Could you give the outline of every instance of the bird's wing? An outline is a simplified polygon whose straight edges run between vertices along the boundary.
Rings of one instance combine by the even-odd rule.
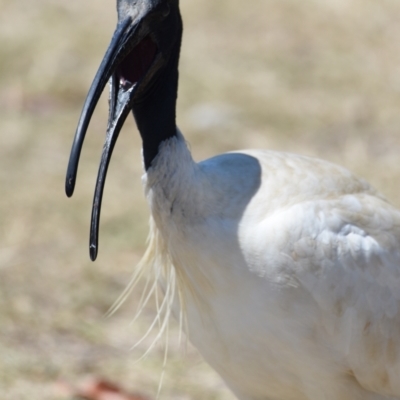
[[[365,192],[306,202],[295,205],[275,216],[283,225],[280,231],[285,233],[277,241],[281,240],[280,253],[292,261],[285,264],[290,271],[285,271],[295,284],[302,286],[314,299],[321,313],[321,330],[330,338],[327,342],[339,353],[350,374],[366,389],[387,396],[400,396],[400,212],[384,200],[370,193]]]
[[[246,261],[247,268],[273,285],[287,289],[276,304],[278,317],[294,319],[304,327],[318,333],[318,345],[330,349],[337,356],[340,370],[368,391],[400,398],[400,212],[390,204],[366,182],[357,178],[345,169],[320,160],[282,153],[252,151],[246,153],[258,161],[261,167],[261,185],[246,209],[239,228],[239,239]],[[287,307],[288,299],[298,305],[295,311],[290,314]],[[318,350],[317,357],[322,356],[323,350]]]

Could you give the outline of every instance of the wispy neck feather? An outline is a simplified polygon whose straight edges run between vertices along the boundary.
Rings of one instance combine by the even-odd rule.
[[[162,142],[157,155],[151,165],[142,178],[145,192],[151,212],[149,237],[146,251],[142,259],[136,267],[135,272],[128,286],[109,312],[114,313],[144,277],[145,283],[138,310],[134,318],[135,321],[145,308],[146,304],[154,298],[156,303],[157,313],[153,322],[144,336],[135,346],[136,347],[145,340],[153,329],[159,329],[154,340],[148,348],[144,355],[146,355],[164,335],[168,343],[168,333],[169,319],[172,313],[178,319],[181,331],[188,333],[188,325],[186,318],[187,295],[196,300],[201,309],[203,303],[199,293],[208,293],[210,289],[208,280],[200,268],[195,268],[192,272],[188,270],[186,261],[180,258],[174,249],[174,243],[184,237],[186,227],[199,217],[202,200],[203,175],[199,166],[193,160],[187,145],[181,133],[177,130],[174,136]]]
[[[192,298],[199,299],[197,289],[205,293],[210,289],[210,285],[201,268],[188,268],[187,261],[177,250],[186,240],[186,235],[191,233],[192,227],[202,223],[205,214],[203,207],[205,203],[205,177],[199,165],[193,161],[190,151],[181,133],[178,130],[176,136],[165,141],[160,147],[159,152],[152,165],[143,178],[146,197],[151,211],[151,237],[158,240],[156,264],[161,260],[166,271],[174,270],[174,274],[165,272],[167,276],[175,276],[176,291],[179,295],[182,314],[185,309],[185,300],[188,292]]]
[[[183,198],[184,188],[196,172],[197,166],[193,161],[190,152],[182,135],[178,130],[175,136],[166,140],[161,144],[157,155],[152,164],[143,177],[144,189],[151,209],[150,228],[147,249],[140,263],[136,266],[134,275],[127,287],[111,309],[109,313],[113,313],[120,307],[144,276],[146,281],[140,303],[134,321],[138,318],[148,302],[154,297],[156,301],[157,313],[153,322],[142,339],[136,343],[135,347],[145,340],[156,325],[159,327],[159,332],[143,356],[145,356],[165,334],[168,342],[168,331],[169,319],[173,310],[179,321],[181,331],[187,326],[184,313],[185,305],[183,290],[186,279],[183,269],[174,265],[171,255],[168,238],[164,229],[159,229],[167,219],[171,221],[170,216],[174,211],[174,204],[181,203]]]
[[[146,172],[143,178],[145,193],[151,210],[150,227],[147,250],[137,268],[134,276],[112,311],[119,307],[139,281],[143,275],[147,275],[147,282],[144,289],[141,302],[135,320],[139,315],[153,294],[155,296],[157,308],[157,314],[148,331],[149,333],[158,321],[159,332],[155,340],[146,353],[151,350],[157,340],[166,332],[166,346],[165,361],[167,356],[168,342],[168,328],[169,318],[173,309],[179,318],[181,332],[183,327],[185,303],[183,297],[184,278],[181,272],[183,268],[176,268],[171,257],[168,236],[160,229],[165,221],[185,203],[185,186],[190,187],[191,178],[196,174],[197,167],[192,158],[184,138],[177,128],[176,123],[176,106],[179,74],[178,68],[182,31],[182,21],[178,12],[178,36],[168,65],[152,93],[140,103],[134,105],[133,112],[143,143],[143,159]],[[163,301],[158,294],[160,288],[164,294]]]
[[[198,166],[193,160],[191,154],[181,133],[177,129],[176,136],[166,140],[160,145],[158,154],[153,161],[152,165],[147,171],[143,178],[146,197],[157,226],[168,226],[165,219],[174,218],[179,218],[179,213],[191,210],[197,210],[193,203],[196,197],[196,193],[197,187],[196,183],[199,177],[200,173]],[[186,218],[191,217],[186,214]]]

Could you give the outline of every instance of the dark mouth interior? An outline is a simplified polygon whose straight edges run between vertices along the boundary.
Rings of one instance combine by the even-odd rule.
[[[119,79],[120,85],[124,87],[130,87],[137,83],[146,74],[153,62],[157,53],[157,47],[153,40],[148,36],[136,45],[119,66],[117,71]]]

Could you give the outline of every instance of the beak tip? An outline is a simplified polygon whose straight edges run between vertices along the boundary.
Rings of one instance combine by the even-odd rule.
[[[72,177],[68,177],[68,175],[66,180],[65,187],[65,192],[68,198],[72,197],[73,193],[74,193],[75,185],[75,181]]]
[[[89,249],[91,261],[95,262],[94,261],[96,260],[98,252],[97,246],[93,244],[91,244]]]

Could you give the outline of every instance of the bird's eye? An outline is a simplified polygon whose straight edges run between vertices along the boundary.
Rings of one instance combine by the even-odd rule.
[[[170,6],[168,2],[165,7],[163,9],[161,13],[162,17],[165,18],[170,14]]]

